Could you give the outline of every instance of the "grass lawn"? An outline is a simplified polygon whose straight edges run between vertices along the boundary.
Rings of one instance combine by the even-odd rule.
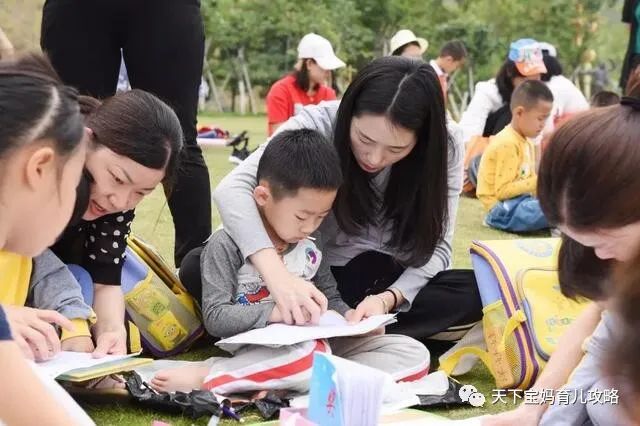
[[[134,233],[156,247],[167,261],[173,262],[173,247],[174,241],[172,221],[162,190],[158,188],[154,193],[147,197],[136,210],[136,218],[133,224]],[[489,229],[482,225],[482,208],[477,200],[462,198],[459,206],[454,243],[454,266],[458,268],[470,268],[468,248],[472,239],[497,239],[514,238],[514,236]],[[140,408],[128,403],[118,402],[107,404],[87,403],[83,404],[98,425],[150,425],[153,420],[163,420],[173,425],[206,425],[208,420],[203,418],[195,422],[185,417],[169,415]],[[436,413],[452,418],[461,418],[502,411],[514,406],[510,404],[491,404],[494,385],[493,381],[487,370],[480,365],[468,374],[460,378],[460,382],[474,385],[488,398],[484,408],[462,408],[451,410],[435,410]],[[256,146],[266,139],[266,120],[264,116],[254,117],[220,116],[200,115],[200,124],[215,124],[234,133],[244,130],[249,130],[252,145]],[[204,149],[205,159],[209,168],[212,188],[234,167],[228,160],[230,149],[210,147]],[[205,359],[216,350],[209,347],[201,347],[180,357],[182,359]],[[214,230],[221,222],[215,208],[212,217]],[[260,420],[257,416],[244,418],[247,423]]]

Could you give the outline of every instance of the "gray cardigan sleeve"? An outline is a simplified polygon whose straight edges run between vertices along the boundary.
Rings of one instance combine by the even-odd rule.
[[[30,301],[32,306],[39,309],[46,309],[55,310],[70,319],[90,319],[93,314],[91,307],[84,302],[80,285],[63,262],[50,250],[46,250],[35,258],[30,283]]]
[[[229,235],[223,230],[219,230],[212,235],[201,255],[202,301],[202,310],[203,322],[209,334],[218,337],[229,337],[256,328],[262,328],[266,326],[275,305],[275,302],[265,302],[249,305],[236,304],[235,297],[238,285],[237,280],[237,273],[244,262],[243,257],[238,248]]]
[[[214,191],[213,197],[222,220],[225,229],[239,248],[242,255],[246,258],[260,250],[273,247],[271,242],[265,230],[252,195],[253,190],[257,184],[256,177],[258,164],[267,143],[261,146],[221,181]],[[339,103],[337,100],[306,107],[302,111],[279,127],[276,134],[282,131],[303,128],[318,130],[330,141],[333,137],[333,128]]]

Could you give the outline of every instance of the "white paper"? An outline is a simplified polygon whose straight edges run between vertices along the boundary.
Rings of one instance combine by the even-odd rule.
[[[447,375],[442,371],[436,371],[415,381],[397,383],[396,385],[404,391],[410,392],[416,395],[430,395],[443,396],[449,390],[449,383]]]
[[[397,383],[392,381],[386,381],[383,392],[383,400],[381,412],[382,415],[390,414],[419,404],[421,399],[416,395],[444,395],[448,389],[449,385],[447,377],[441,370],[430,374],[416,381],[410,382],[403,382]],[[290,402],[290,406],[294,408],[308,408],[309,402],[309,395],[305,394],[293,398]]]
[[[111,362],[136,356],[138,353],[126,355],[107,355],[101,358],[93,358],[91,353],[74,352],[66,351],[60,351],[53,359],[35,364],[35,369],[47,376],[53,379],[63,374],[72,372],[76,370],[88,368]]]
[[[356,324],[349,324],[345,320],[337,318],[337,314],[330,311],[322,315],[318,325],[307,325],[301,326],[281,324],[272,324],[263,328],[251,330],[219,341],[215,344],[223,349],[232,349],[240,345],[250,344],[275,347],[294,344],[311,340],[335,337],[352,336],[365,334],[378,328],[395,322],[395,314],[378,315],[367,318]]]

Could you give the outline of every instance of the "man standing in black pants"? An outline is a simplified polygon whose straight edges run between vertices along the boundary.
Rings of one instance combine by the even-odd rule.
[[[185,142],[175,186],[165,189],[175,228],[175,263],[178,267],[186,253],[202,244],[211,233],[211,200],[209,174],[196,138],[198,91],[201,80],[204,50],[204,33],[199,0],[47,0],[43,9],[41,47],[48,55],[64,82],[79,89],[83,93],[100,99],[115,95],[122,52],[132,87],[153,93],[174,108],[183,129]]]

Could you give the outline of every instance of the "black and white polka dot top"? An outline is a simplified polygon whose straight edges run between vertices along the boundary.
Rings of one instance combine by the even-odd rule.
[[[78,223],[69,226],[55,245],[51,249],[66,265],[71,263],[80,265],[90,273],[95,283],[115,285],[120,285],[122,266],[125,260],[126,240],[130,233],[131,226],[134,216],[134,209],[125,212],[110,214],[91,221],[82,220]]]
[[[76,202],[72,216],[68,226],[51,249],[65,264],[76,264],[89,271],[94,283],[113,285],[120,285],[122,268],[125,261],[126,241],[131,231],[131,226],[134,216],[134,210],[110,214],[91,221],[82,220],[82,216],[86,212],[90,197],[90,187],[92,180],[90,173],[85,170],[77,188]]]

